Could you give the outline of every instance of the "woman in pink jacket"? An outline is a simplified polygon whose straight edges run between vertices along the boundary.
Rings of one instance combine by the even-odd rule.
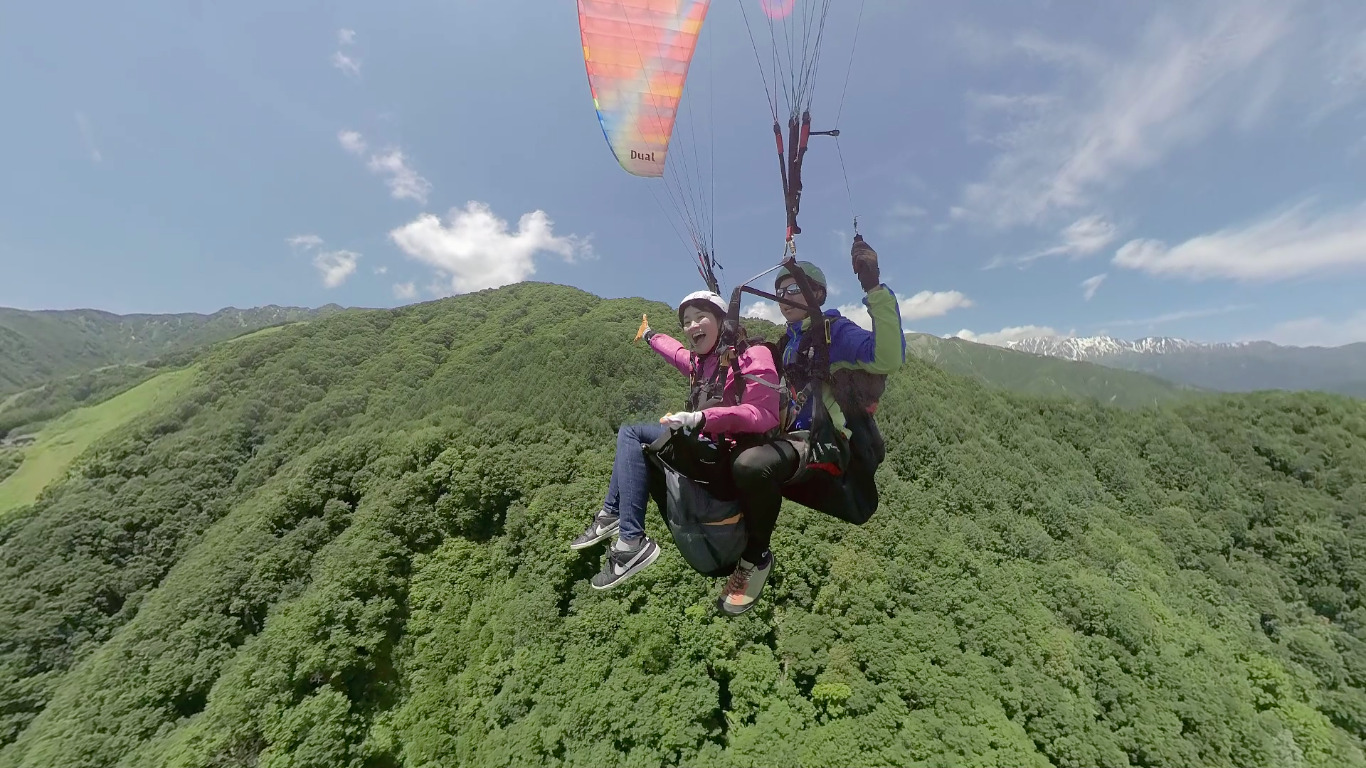
[[[602,569],[590,582],[595,589],[612,588],[654,562],[660,552],[657,543],[644,534],[644,521],[649,493],[649,467],[641,449],[675,428],[686,428],[716,442],[728,437],[744,444],[746,436],[759,437],[778,427],[780,405],[776,367],[769,348],[754,344],[739,356],[739,382],[733,366],[721,364],[725,347],[719,343],[727,307],[723,298],[714,292],[702,291],[687,295],[679,305],[678,314],[688,346],[643,324],[643,337],[651,347],[691,380],[688,409],[662,417],[659,422],[624,425],[619,430],[613,470],[605,502],[585,531],[570,544],[572,549],[585,549],[618,533]]]

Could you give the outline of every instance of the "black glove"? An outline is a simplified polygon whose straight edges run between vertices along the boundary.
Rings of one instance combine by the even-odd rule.
[[[851,250],[852,266],[865,293],[880,285],[880,270],[876,251],[864,241],[861,235],[855,235]]]

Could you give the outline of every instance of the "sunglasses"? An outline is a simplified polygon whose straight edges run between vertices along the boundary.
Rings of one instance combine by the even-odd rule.
[[[777,290],[777,295],[782,296],[795,296],[801,293],[800,285],[794,284]]]

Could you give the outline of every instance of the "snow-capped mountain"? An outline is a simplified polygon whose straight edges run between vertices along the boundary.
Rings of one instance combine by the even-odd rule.
[[[1090,337],[1038,337],[1006,342],[1007,348],[1034,354],[1080,361],[1092,361],[1129,354],[1154,355],[1203,350],[1229,349],[1247,346],[1247,342],[1209,344],[1168,337],[1148,337],[1133,341],[1106,336]]]
[[[1006,342],[1005,347],[1016,351],[1152,374],[1172,382],[1218,391],[1248,391],[1272,389],[1329,391],[1366,398],[1366,342],[1337,347],[1290,347],[1265,342],[1201,343],[1172,337],[1151,337],[1130,341],[1107,336],[1091,337],[1039,337]]]

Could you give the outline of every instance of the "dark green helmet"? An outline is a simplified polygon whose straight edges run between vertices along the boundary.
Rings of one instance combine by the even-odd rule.
[[[813,285],[818,285],[824,288],[828,288],[824,274],[817,266],[810,262],[806,261],[798,261],[797,263],[801,268]],[[774,286],[775,290],[784,278],[792,275],[787,267],[782,267],[778,272],[775,278]]]

